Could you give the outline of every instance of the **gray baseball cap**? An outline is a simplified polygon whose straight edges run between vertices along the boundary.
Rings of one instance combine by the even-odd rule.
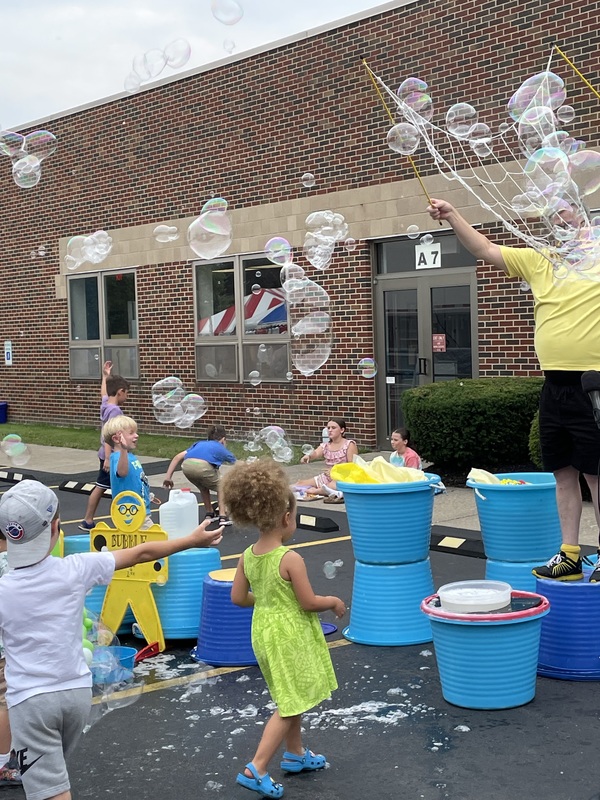
[[[9,567],[14,568],[30,566],[44,559],[50,551],[51,533],[51,523],[57,512],[59,503],[56,494],[42,483],[34,480],[23,480],[7,491],[0,499],[0,528],[6,537],[7,543],[7,558]]]

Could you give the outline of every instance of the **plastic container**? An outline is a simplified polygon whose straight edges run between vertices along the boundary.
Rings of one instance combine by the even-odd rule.
[[[438,475],[426,473],[426,480],[404,483],[382,484],[357,484],[338,481],[336,487],[343,492],[355,559],[367,564],[404,564],[426,560],[429,553],[434,491],[434,484],[441,482]]]
[[[349,625],[342,631],[345,638],[360,644],[387,646],[418,644],[432,641],[431,628],[428,619],[419,611],[422,597],[433,592],[433,582],[430,563],[427,559],[417,563],[394,565],[374,565],[356,562],[355,566],[352,599]]]
[[[199,525],[198,504],[195,496],[189,489],[171,489],[168,502],[161,505],[159,509],[159,525],[168,535],[169,539],[181,538],[192,532]]]
[[[0,424],[6,424],[8,415],[8,403],[4,401],[0,401]]]
[[[529,562],[536,561],[537,565],[544,563],[561,548],[561,532],[556,501],[556,482],[552,473],[500,473],[496,477],[527,481],[527,485],[482,484],[468,480],[466,485],[475,490],[475,499],[486,557],[499,561]]]
[[[322,444],[325,444],[329,442],[330,438],[329,433],[327,427],[322,428]]]
[[[467,580],[443,585],[438,590],[438,594],[443,610],[462,614],[467,613],[482,613],[506,608],[510,604],[512,587],[508,583],[490,580]]]
[[[520,706],[531,701],[535,697],[537,667],[542,620],[549,612],[550,604],[546,598],[534,593],[513,591],[510,597],[538,603],[533,607],[522,610],[477,615],[448,612],[436,606],[437,594],[424,599],[420,608],[430,620],[443,695],[446,701],[463,708],[484,709],[502,709]]]
[[[137,652],[135,648],[124,646],[101,646],[95,648],[90,669],[95,684],[103,684],[117,683],[128,680],[133,676],[134,664]]]
[[[537,579],[537,591],[547,597],[551,605],[551,611],[542,623],[538,670],[538,674],[548,677],[575,681],[600,680],[600,638],[596,633],[600,624],[600,583],[589,583],[590,570],[585,570],[584,580],[573,582]]]
[[[193,659],[217,666],[240,666],[257,664],[251,643],[252,607],[240,607],[233,604],[230,595],[236,569],[224,569],[211,572],[204,579],[204,588],[197,645],[192,650],[190,654]]]

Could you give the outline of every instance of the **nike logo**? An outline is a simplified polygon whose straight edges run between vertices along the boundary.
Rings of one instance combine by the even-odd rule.
[[[18,760],[20,773],[23,774],[33,766],[43,755],[43,754],[39,756],[31,762],[27,762],[25,753],[27,752],[27,748],[17,751],[17,758]]]

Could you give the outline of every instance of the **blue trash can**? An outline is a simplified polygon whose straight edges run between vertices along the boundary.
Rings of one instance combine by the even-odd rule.
[[[536,562],[536,566],[544,563],[559,551],[562,539],[556,499],[556,482],[552,473],[503,473],[496,476],[501,479],[525,480],[528,485],[483,484],[468,480],[466,485],[475,490],[476,504],[486,556],[496,561],[517,562]]]
[[[434,486],[440,482],[439,476],[426,473],[426,479],[421,481],[389,484],[358,484],[338,481],[337,486],[344,494],[348,522],[355,558],[361,563],[395,565],[422,561],[428,559],[433,508]]]
[[[0,424],[6,424],[8,415],[8,403],[4,401],[0,401]]]
[[[550,604],[546,598],[533,593],[512,591],[512,598],[528,598],[541,600],[539,605],[519,611],[461,614],[449,612],[435,605],[437,594],[424,599],[420,608],[430,619],[443,696],[446,701],[459,707],[477,709],[503,709],[516,707],[530,702],[535,696],[537,666],[542,620],[549,612]]]

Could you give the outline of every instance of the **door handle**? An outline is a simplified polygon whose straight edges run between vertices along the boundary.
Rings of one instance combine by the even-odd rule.
[[[427,369],[428,365],[428,359],[419,357],[418,360],[418,375],[427,375],[428,373]]]

